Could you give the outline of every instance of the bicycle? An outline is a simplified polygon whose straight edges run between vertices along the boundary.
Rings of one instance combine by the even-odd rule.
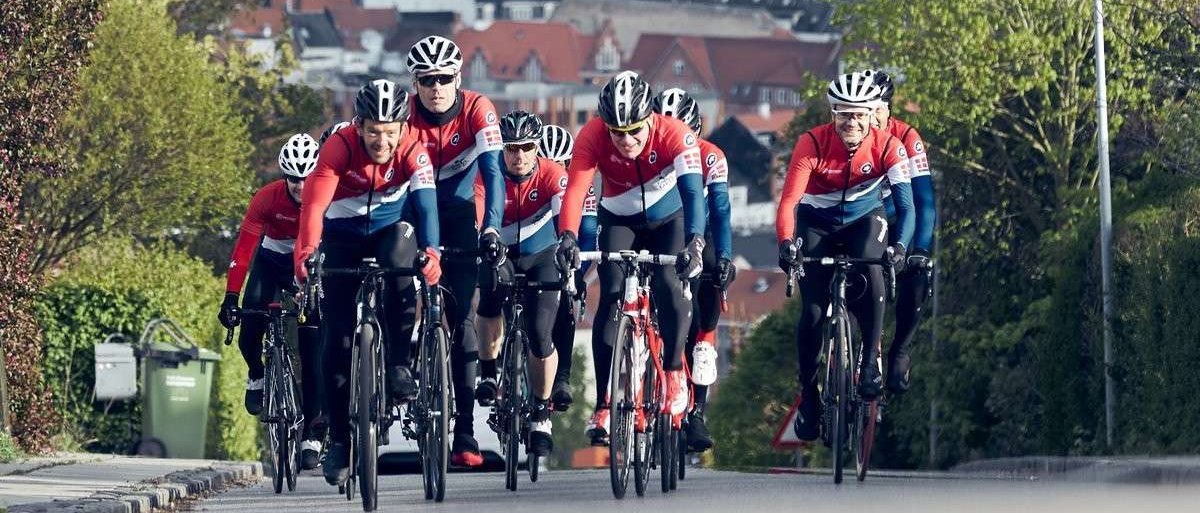
[[[696,290],[700,290],[704,283],[720,288],[720,309],[722,313],[728,312],[728,305],[727,301],[728,293],[726,289],[720,286],[722,282],[716,271],[705,271],[696,280]],[[677,480],[685,480],[690,451],[686,436],[679,436],[677,452],[678,456]],[[689,421],[689,415],[684,415],[681,424],[681,433],[687,433]],[[693,392],[689,394],[690,399],[696,397],[693,383],[689,378],[689,387],[693,388]],[[687,362],[685,357],[685,366]]]
[[[624,497],[628,486],[629,468],[633,467],[635,491],[639,497],[645,494],[651,468],[659,467],[661,473],[663,493],[669,492],[677,476],[675,458],[679,429],[672,426],[672,418],[665,395],[666,376],[662,360],[663,342],[658,332],[657,314],[651,303],[648,264],[672,266],[676,263],[676,255],[654,255],[644,251],[623,250],[615,252],[587,251],[580,253],[580,261],[607,261],[619,264],[624,276],[621,308],[615,314],[619,325],[613,351],[608,394],[610,409],[609,457],[610,479],[614,496],[619,499]],[[690,288],[685,280],[683,287],[685,299],[690,300]],[[573,281],[566,288],[567,294],[574,294]],[[648,362],[653,364],[653,372],[646,372]]]
[[[422,252],[412,268],[381,268],[374,257],[365,257],[358,268],[324,268],[319,260],[314,269],[310,268],[311,283],[327,276],[352,276],[362,279],[356,295],[357,317],[354,344],[351,351],[349,420],[351,424],[350,474],[345,485],[338,490],[353,501],[355,484],[359,485],[364,511],[374,511],[378,505],[378,446],[388,443],[388,429],[399,416],[392,406],[388,396],[384,371],[386,359],[379,313],[379,300],[384,288],[384,279],[390,277],[415,277],[420,280],[422,305],[420,323],[422,334],[418,358],[420,380],[417,399],[409,405],[404,419],[406,436],[416,437],[421,448],[426,499],[434,498],[440,502],[444,497],[444,480],[448,449],[445,443],[448,419],[443,414],[448,403],[448,363],[444,333],[437,330],[440,322],[429,322],[429,316],[440,319],[441,295],[431,293],[422,273],[426,258]],[[437,361],[440,357],[426,348],[432,345],[445,348],[440,354],[441,368],[426,369],[426,361]],[[427,448],[441,447],[441,457]],[[435,388],[440,389],[441,402],[436,396]],[[410,424],[419,425],[417,429],[409,428]],[[441,417],[441,429],[436,428]]]
[[[268,319],[268,327],[264,338],[263,353],[265,360],[264,408],[260,418],[267,426],[273,469],[273,487],[276,494],[282,493],[283,485],[286,479],[288,492],[295,490],[299,463],[299,445],[305,419],[297,401],[298,391],[296,387],[292,350],[285,337],[286,318],[297,318],[300,314],[297,310],[284,309],[280,302],[270,302],[265,310],[253,309],[241,309],[241,316],[258,316]],[[228,328],[225,344],[232,344],[234,329]]]
[[[855,258],[838,255],[833,257],[805,257],[788,271],[786,295],[791,298],[795,281],[803,275],[802,264],[812,264],[834,268],[834,273],[830,287],[831,298],[822,323],[822,350],[826,365],[821,388],[823,439],[832,450],[835,485],[842,482],[846,452],[853,452],[856,460],[856,476],[859,481],[865,480],[869,467],[877,423],[881,421],[882,411],[879,399],[865,400],[859,396],[857,389],[861,373],[861,364],[851,368],[852,362],[861,362],[861,348],[854,345],[846,296],[848,275],[855,266],[870,265],[883,265],[888,301],[895,301],[895,274],[888,258]],[[876,361],[871,364],[881,365],[879,351],[876,347]],[[852,435],[847,440],[848,431],[853,427]]]
[[[497,388],[497,398],[487,424],[498,434],[504,452],[506,489],[513,491],[517,490],[518,452],[520,443],[526,443],[528,457],[527,464],[531,482],[538,482],[539,457],[527,449],[531,426],[529,419],[533,397],[529,386],[527,372],[528,366],[527,355],[528,339],[522,317],[524,309],[523,300],[527,291],[561,291],[564,285],[559,281],[546,282],[530,281],[525,273],[514,272],[508,281],[499,280],[498,271],[493,270],[497,278],[492,282],[507,289],[503,307],[506,321],[505,336],[500,359],[502,363]]]

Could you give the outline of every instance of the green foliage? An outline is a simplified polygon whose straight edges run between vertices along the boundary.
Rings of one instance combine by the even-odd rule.
[[[106,415],[103,405],[92,405],[92,346],[111,333],[122,333],[131,338],[139,336],[146,322],[155,317],[169,317],[202,346],[220,353],[223,358],[217,367],[209,417],[207,455],[216,458],[257,460],[257,422],[242,411],[243,382],[247,369],[236,346],[224,346],[224,331],[213,319],[222,297],[223,285],[202,262],[164,244],[142,246],[125,239],[113,239],[87,247],[72,258],[64,275],[50,286],[43,297],[39,316],[47,333],[46,368],[47,378],[58,393],[67,421],[65,429],[73,429],[77,438],[90,442],[89,447],[96,450],[127,450],[141,425],[134,421],[132,437],[125,430],[140,414],[139,406],[112,405]]]
[[[190,34],[198,36],[216,31],[227,19],[231,13],[238,9],[252,9],[261,4],[261,0],[168,0],[167,5],[168,12],[176,22],[180,34]]]
[[[62,120],[63,138],[60,144],[69,158],[70,175],[55,179],[40,176],[28,183],[25,218],[44,227],[47,234],[37,240],[34,272],[49,268],[79,248],[105,235],[157,236],[170,230],[214,227],[245,204],[251,184],[245,161],[250,149],[245,128],[218,67],[208,62],[211,49],[177,35],[162,1],[111,0],[106,20],[97,27],[95,47],[73,93],[80,99]]]
[[[24,204],[23,189],[32,176],[61,173],[63,154],[55,149],[61,115],[74,99],[73,87],[100,18],[99,0],[13,0],[0,3],[0,89],[0,115],[4,120],[4,129],[0,131],[0,299],[0,343],[3,347],[0,371],[6,375],[8,396],[0,401],[17,442],[24,450],[37,453],[50,450],[49,430],[58,422],[39,369],[39,350],[42,335],[32,317],[32,302],[41,286],[41,277],[30,269],[32,247],[37,237],[37,227],[21,222],[19,212]]]
[[[26,456],[11,435],[0,429],[0,463],[9,463]]]
[[[772,314],[760,322],[750,335],[743,350],[732,361],[734,372],[720,383],[719,393],[715,394],[707,412],[708,426],[716,444],[712,451],[715,464],[719,467],[732,468],[789,465],[794,462],[794,455],[775,451],[770,444],[780,423],[795,399],[797,370],[796,365],[795,334],[799,313],[796,301],[790,301],[785,308]]]

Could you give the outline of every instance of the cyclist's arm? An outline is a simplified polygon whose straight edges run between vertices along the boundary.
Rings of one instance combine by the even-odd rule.
[[[252,199],[242,221],[232,255],[227,276],[226,292],[240,293],[255,250],[265,230],[267,215],[266,211],[270,202],[269,195],[264,187],[257,192]]]
[[[716,182],[708,186],[708,198],[711,227],[715,248],[715,253],[718,258],[732,259],[731,206],[729,200],[729,190],[727,182]]]
[[[914,250],[920,249],[927,252],[932,250],[932,243],[936,221],[935,191],[928,159],[927,149],[918,132],[913,128],[906,144],[912,165],[912,174],[911,184],[916,215],[915,231],[912,242]]]
[[[405,167],[409,172],[409,196],[406,200],[413,203],[413,209],[417,214],[417,232],[418,244],[423,248],[438,248],[440,244],[439,216],[438,215],[435,173],[429,159],[420,142],[413,140],[411,150],[406,154]]]
[[[915,223],[915,212],[911,184],[912,164],[903,145],[899,144],[894,148],[890,145],[885,146],[887,150],[883,157],[883,166],[887,171],[887,175],[896,211],[897,224],[895,241],[910,249]]]
[[[305,181],[305,186],[302,192],[301,208],[298,233],[293,256],[295,269],[301,269],[305,260],[315,252],[320,242],[323,226],[324,215],[332,200],[340,178],[340,171],[348,168],[350,161],[350,152],[348,143],[335,143],[324,145],[319,154],[316,169]],[[346,141],[340,136],[336,141]]]
[[[601,122],[588,122],[576,140],[572,159],[567,172],[568,179],[558,220],[558,230],[560,234],[569,230],[578,237],[585,199],[592,186],[597,169],[596,152],[596,141],[609,145],[606,130]],[[601,134],[596,128],[605,132]],[[605,140],[598,140],[601,136]]]
[[[485,197],[486,191],[481,176],[477,176],[476,180],[473,187],[476,218],[476,226],[484,227],[483,222],[485,208],[486,210]]]
[[[776,228],[777,240],[781,242],[794,238],[796,209],[807,188],[811,172],[816,168],[819,160],[812,137],[802,134],[798,139],[793,151],[787,170],[779,204],[777,209]]]
[[[500,153],[503,147],[497,116],[493,103],[485,97],[481,97],[476,103],[473,115],[469,118],[473,124],[471,128],[475,135],[477,147],[482,150],[476,161],[484,190],[484,211],[480,229],[492,228],[498,230],[501,226],[505,199],[504,180],[500,167]]]
[[[690,239],[693,235],[703,237],[705,232],[706,212],[703,190],[704,186],[700,151],[696,137],[680,121],[669,126],[678,129],[670,131],[667,142],[668,147],[675,155],[673,163],[684,212],[685,240]]]

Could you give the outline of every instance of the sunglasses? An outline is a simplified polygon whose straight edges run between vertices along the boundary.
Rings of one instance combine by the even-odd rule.
[[[450,74],[444,74],[442,75],[427,75],[419,77],[417,79],[418,84],[424,87],[432,87],[436,84],[441,85],[446,85],[452,83],[457,75]]]
[[[537,144],[534,142],[528,142],[530,143],[516,144],[507,144],[504,146],[506,151],[513,153],[522,152],[528,152],[533,151],[537,149]]]
[[[305,178],[296,177],[294,176],[286,175],[285,178],[289,183],[294,184],[299,184],[304,182]]]
[[[640,134],[646,125],[643,121],[632,126],[621,128],[610,126],[607,127],[610,134],[614,136],[635,135]]]
[[[866,119],[872,117],[872,113],[868,112],[850,111],[834,111],[835,119],[842,122]]]

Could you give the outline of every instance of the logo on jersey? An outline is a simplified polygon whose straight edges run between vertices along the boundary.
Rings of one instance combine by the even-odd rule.
[[[690,133],[686,135],[684,140],[685,146],[694,146],[696,143],[696,139],[694,135]]]
[[[530,190],[528,197],[529,201],[535,201],[538,199],[539,195],[538,189],[534,188],[535,189]]]
[[[418,165],[423,167],[429,165],[429,158],[427,154],[420,154],[417,161]]]
[[[706,166],[710,168],[715,165],[718,156],[714,153],[709,153],[705,159]]]
[[[907,159],[909,157],[908,156],[907,152],[903,146],[899,146],[897,149],[897,154],[899,158],[903,159]]]
[[[561,189],[565,189],[567,187],[568,179],[566,176],[561,176],[559,179],[559,186]]]
[[[649,154],[648,159],[649,164],[654,164],[657,160],[657,155],[656,151],[652,150]]]
[[[461,137],[459,133],[455,133],[451,138],[450,140],[450,144],[456,146],[458,145],[461,139]]]
[[[860,172],[865,175],[867,175],[871,174],[873,170],[873,166],[869,163],[864,163],[860,168]]]
[[[587,195],[590,196],[595,196],[595,189],[594,185],[590,185],[592,186],[589,186]]]
[[[913,147],[914,153],[918,154],[923,153],[924,153],[925,149],[924,148],[923,141],[918,140],[914,143]]]
[[[384,177],[385,182],[388,182],[392,180],[395,171],[394,168],[389,168],[385,174]]]
[[[490,111],[486,114],[486,120],[487,124],[494,124],[497,122],[497,118],[495,113]]]

